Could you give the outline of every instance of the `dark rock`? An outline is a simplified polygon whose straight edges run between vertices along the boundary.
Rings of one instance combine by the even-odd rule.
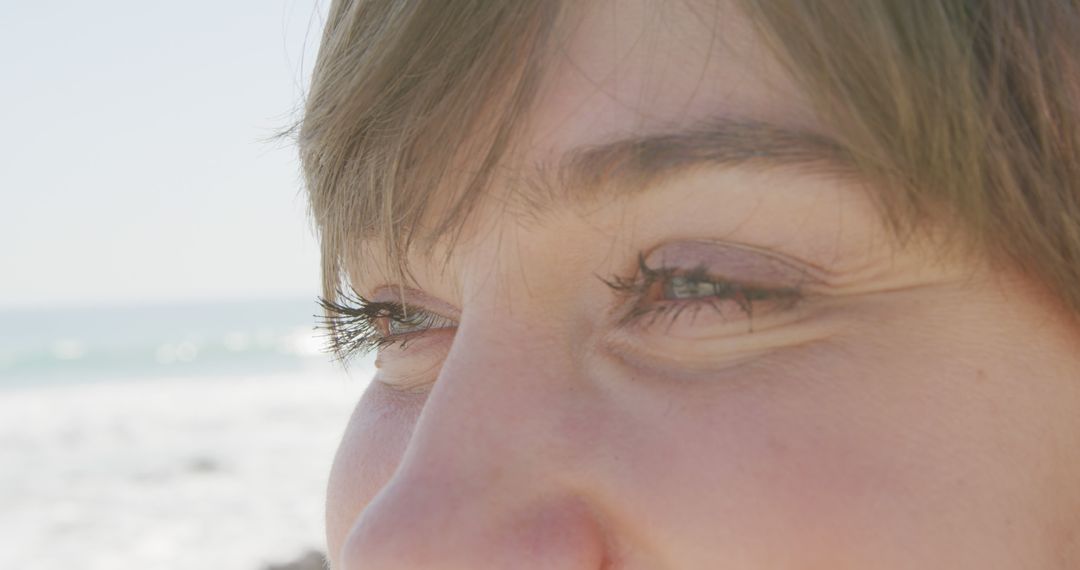
[[[221,470],[221,464],[213,457],[203,457],[197,457],[191,460],[188,465],[188,470],[195,473],[209,473]]]
[[[308,550],[298,558],[290,562],[279,564],[270,564],[265,566],[263,570],[325,570],[326,566],[325,557],[323,553],[313,550]]]

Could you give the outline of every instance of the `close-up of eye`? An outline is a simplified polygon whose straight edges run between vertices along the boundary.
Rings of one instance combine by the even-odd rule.
[[[371,301],[357,294],[338,290],[333,301],[321,297],[319,303],[326,313],[320,323],[327,340],[327,349],[343,362],[384,347],[397,346],[404,349],[409,342],[428,331],[453,328],[457,325],[452,320],[414,305],[407,305],[399,302]]]
[[[637,324],[651,327],[657,324],[671,324],[681,318],[696,319],[702,310],[707,310],[727,321],[745,320],[747,332],[752,332],[755,313],[760,317],[778,311],[790,309],[800,301],[802,294],[799,288],[779,285],[764,285],[741,282],[713,274],[704,263],[688,269],[672,267],[650,267],[643,256],[639,255],[638,272],[631,278],[615,276],[603,282],[620,295],[628,306],[621,310],[620,324],[626,326]]]

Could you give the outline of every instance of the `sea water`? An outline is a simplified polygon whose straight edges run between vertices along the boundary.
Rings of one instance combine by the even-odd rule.
[[[262,301],[169,304],[123,307],[32,309],[0,311],[0,387],[39,386],[47,384],[190,376],[293,372],[326,363],[320,335],[314,328],[318,307],[312,298]]]
[[[314,329],[317,307],[312,299],[40,310],[0,311],[0,569],[259,569],[323,547],[323,501],[327,472],[347,418],[373,372],[368,359],[352,363],[348,372],[330,362],[320,332]]]

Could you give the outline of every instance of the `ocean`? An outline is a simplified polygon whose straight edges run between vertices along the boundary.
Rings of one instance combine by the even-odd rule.
[[[328,469],[349,415],[373,374],[371,360],[352,362],[347,372],[330,361],[314,323],[318,308],[313,298],[119,307],[0,310],[0,537],[0,568],[40,569],[213,569],[260,570],[323,549],[323,503]]]
[[[322,350],[322,335],[314,328],[316,312],[320,311],[313,298],[205,303],[164,304],[128,307],[112,307],[0,310],[0,388],[61,383],[150,379],[156,377],[295,372],[326,365],[330,359]]]

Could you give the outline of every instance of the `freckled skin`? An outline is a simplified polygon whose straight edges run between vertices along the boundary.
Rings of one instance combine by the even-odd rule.
[[[454,253],[448,272],[420,259],[413,267],[424,293],[458,309],[459,328],[381,355],[378,375],[359,403],[340,444],[328,490],[326,535],[335,570],[545,568],[573,570],[754,569],[1080,569],[1080,332],[1043,293],[1022,277],[972,261],[941,262],[921,248],[893,249],[860,188],[837,181],[789,173],[699,172],[661,184],[657,190],[585,213],[565,211],[525,225],[495,209],[479,211],[475,231]],[[731,7],[704,25],[683,3],[598,2],[569,40],[531,117],[527,148],[537,160],[636,129],[683,124],[720,112],[821,129],[798,92]],[[735,241],[830,262],[831,286],[799,308],[802,319],[755,320],[753,332],[739,322],[704,340],[702,331],[728,326],[705,315],[630,338],[623,358],[602,349],[610,324],[600,315],[617,296],[597,278],[636,268],[639,251],[687,237]],[[361,292],[380,287],[366,267],[353,269]],[[406,375],[414,391],[395,390]]]

